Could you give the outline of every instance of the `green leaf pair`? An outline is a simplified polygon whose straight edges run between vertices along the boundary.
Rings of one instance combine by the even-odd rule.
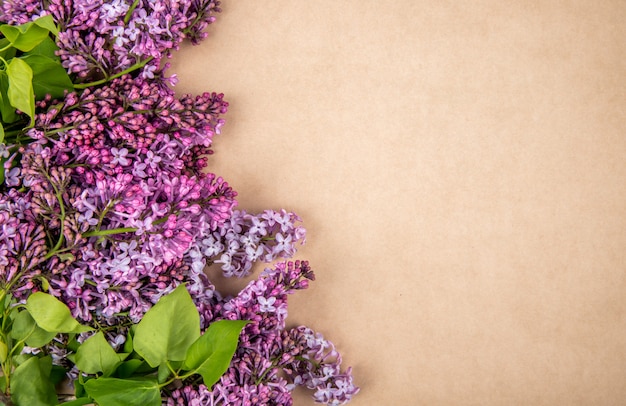
[[[106,339],[102,331],[100,331],[86,340],[77,350],[75,358],[75,363],[81,371],[90,374],[96,374],[101,373],[105,376],[110,376],[129,354],[117,354]]]
[[[28,297],[26,304],[26,308],[38,326],[47,332],[58,333],[80,333],[94,330],[90,327],[82,325],[73,318],[68,307],[53,296],[42,292],[35,292]]]
[[[27,52],[32,50],[44,40],[51,33],[57,36],[58,30],[51,15],[46,15],[35,20],[18,26],[13,26],[5,24],[0,26],[0,31],[10,43],[11,46],[23,52]]]
[[[142,379],[132,380],[113,378],[104,378],[86,381],[85,389],[90,396],[100,405],[105,406],[130,406],[134,405],[159,406],[162,404],[160,386],[156,379]]]
[[[151,309],[144,316],[137,326],[134,338],[134,350],[143,357],[150,366],[155,368],[169,362],[182,362],[182,370],[187,371],[187,375],[196,373],[201,375],[206,386],[211,387],[227,369],[237,346],[239,334],[243,328],[250,321],[234,320],[223,320],[212,323],[204,334],[200,336],[200,321],[198,312],[184,285],[180,285],[171,293],[163,298]]]
[[[115,406],[129,406],[136,405],[157,406],[161,404],[160,389],[175,380],[183,380],[195,374],[201,375],[206,386],[211,387],[227,369],[237,347],[239,334],[248,321],[236,320],[223,320],[212,323],[202,336],[200,330],[200,320],[198,311],[184,285],[180,285],[173,291],[159,300],[144,316],[137,326],[133,335],[129,335],[128,340],[123,350],[128,352],[120,354],[115,352],[99,332],[85,341],[76,353],[76,365],[83,371],[89,373],[103,373],[103,377],[88,380],[84,386],[85,392],[99,404]],[[129,351],[134,351],[129,357],[138,356],[125,361]],[[137,376],[136,371],[144,371],[143,375]],[[143,366],[145,360],[148,370]]]
[[[30,358],[26,361],[18,366],[13,373],[11,383],[11,399],[14,404],[18,406],[24,405],[37,406],[57,405],[58,401],[54,384],[51,379],[52,361],[50,355],[42,358],[34,357]]]
[[[189,295],[184,285],[180,285],[168,295],[161,298],[159,302],[145,314],[143,318],[137,326],[133,340],[134,350],[144,358],[151,367],[155,368],[167,361],[184,361],[187,349],[200,337],[200,318],[198,312]]]
[[[139,323],[131,327],[121,353],[116,352],[106,339],[104,332],[98,331],[80,345],[73,336],[94,330],[90,327],[81,324],[73,318],[68,307],[53,296],[41,292],[31,293],[24,306],[17,306],[9,299],[2,300],[4,311],[1,316],[9,321],[0,323],[0,359],[3,371],[8,371],[9,375],[0,380],[0,389],[7,394],[10,386],[11,401],[17,406],[57,406],[55,383],[66,374],[63,369],[53,365],[50,356],[21,354],[24,345],[36,348],[45,347],[59,333],[69,334],[70,342],[66,347],[76,352],[69,357],[81,372],[81,378],[75,382],[77,399],[62,404],[66,406],[77,406],[92,403],[109,406],[161,406],[161,389],[175,381],[183,381],[197,374],[201,376],[204,384],[210,388],[228,368],[238,344],[238,338],[244,326],[250,322],[243,320],[223,320],[215,322],[201,335],[199,314],[185,286],[180,285],[168,295],[164,296],[147,312]]]
[[[73,318],[67,306],[52,296],[41,292],[36,292],[29,296],[23,310],[19,310],[20,307],[11,307],[11,301],[6,299],[2,325],[2,335],[7,340],[1,341],[0,350],[0,360],[2,364],[2,370],[6,373],[3,377],[3,392],[9,385],[12,402],[16,405],[52,406],[58,403],[55,387],[56,383],[66,375],[62,367],[59,375],[58,367],[52,366],[52,360],[50,356],[20,354],[25,345],[36,348],[41,348],[47,345],[58,333],[66,333],[73,334],[93,330],[89,327],[82,325]],[[10,330],[6,332],[5,327],[10,325]]]
[[[31,22],[17,26],[13,26],[6,24],[0,26],[0,33],[5,36],[0,41],[0,143],[4,142],[6,126],[20,121],[21,116],[17,114],[16,108],[30,119],[28,127],[32,127],[34,123],[35,111],[35,100],[43,99],[48,93],[53,98],[62,98],[66,90],[73,90],[73,83],[54,52],[59,49],[51,38],[49,34],[57,35],[58,31],[51,16],[47,15]]]

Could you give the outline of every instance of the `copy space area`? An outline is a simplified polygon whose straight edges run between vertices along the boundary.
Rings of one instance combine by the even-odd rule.
[[[239,193],[239,206],[249,211],[284,208],[300,214],[308,231],[307,242],[296,257],[309,260],[318,277],[308,290],[291,297],[289,324],[308,324],[336,344],[362,389],[351,405],[620,405],[626,397],[626,22],[626,3],[619,1],[532,1],[516,4],[491,0],[468,2],[398,0],[391,2],[357,1],[225,0],[217,22],[209,28],[210,38],[197,47],[186,46],[173,58],[171,72],[178,73],[178,93],[223,92],[230,104],[222,134],[217,137],[209,169],[223,176]],[[216,279],[216,283],[233,291],[248,282]],[[298,391],[295,405],[314,405],[306,391]]]

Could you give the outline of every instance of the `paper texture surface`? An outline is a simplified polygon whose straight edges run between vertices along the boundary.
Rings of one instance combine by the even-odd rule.
[[[240,206],[250,211],[285,208],[300,214],[308,231],[307,243],[297,257],[309,260],[318,277],[309,290],[290,297],[290,324],[308,324],[337,344],[361,389],[352,405],[619,405],[626,399],[626,29],[626,3],[619,1],[529,1],[525,2],[363,1],[225,0],[217,22],[209,28],[210,37],[198,47],[185,46],[173,59],[171,71],[179,75],[178,93],[223,92],[231,105],[222,134],[217,136],[210,169],[224,177],[239,193]],[[298,390],[295,405],[313,405],[309,392]],[[215,281],[233,291],[248,281]]]

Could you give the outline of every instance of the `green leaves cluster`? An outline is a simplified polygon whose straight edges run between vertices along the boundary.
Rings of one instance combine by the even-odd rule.
[[[57,35],[58,31],[51,16],[47,15],[32,22],[17,26],[0,25],[0,32],[5,37],[0,40],[0,61],[2,65],[0,71],[0,113],[4,126],[17,121],[19,117],[14,110],[18,109],[30,118],[32,126],[34,115],[34,105],[35,99],[40,99],[49,94],[54,98],[62,97],[65,90],[71,90],[73,86],[72,82],[55,53],[58,48],[50,35]]]
[[[0,33],[4,36],[0,40],[0,143],[3,143],[7,132],[19,132],[25,127],[32,127],[34,123],[35,111],[35,100],[42,99],[48,94],[55,98],[63,97],[65,90],[73,90],[73,83],[55,53],[58,48],[52,37],[57,35],[58,31],[52,18],[48,15],[18,26],[4,24],[0,26]],[[0,183],[4,178],[2,165],[0,167]]]
[[[65,376],[65,369],[53,365],[51,357],[46,355],[45,348],[58,333],[66,333],[70,338],[68,349],[74,351],[69,357],[82,373],[74,383],[76,400],[60,404],[67,406],[83,405],[93,403],[106,406],[161,405],[162,391],[175,382],[198,376],[206,386],[211,387],[227,369],[238,344],[238,338],[242,328],[249,322],[225,320],[215,322],[201,335],[199,314],[184,285],[180,285],[151,308],[139,323],[131,327],[123,347],[119,353],[108,343],[102,331],[97,331],[80,345],[76,339],[76,334],[93,331],[91,327],[82,325],[75,320],[66,306],[51,295],[39,292],[31,295],[24,306],[18,306],[6,297],[4,302],[0,336],[0,359],[2,366],[0,405],[6,400],[17,406],[50,406],[59,404],[54,386]],[[21,354],[25,346],[43,349],[38,355]]]

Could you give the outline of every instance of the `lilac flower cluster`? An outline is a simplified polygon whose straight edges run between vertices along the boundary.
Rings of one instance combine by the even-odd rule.
[[[242,277],[248,275],[253,264],[259,260],[268,263],[278,258],[290,258],[295,254],[295,243],[303,244],[305,239],[305,229],[299,225],[300,219],[296,214],[287,212],[283,209],[279,212],[272,210],[266,210],[262,213],[255,215],[250,214],[242,210],[234,210],[224,224],[215,231],[207,234],[200,239],[190,253],[194,259],[192,266],[202,270],[207,264],[204,258],[219,257],[212,262],[221,264],[224,275],[228,277],[235,276]]]
[[[255,263],[291,258],[307,234],[295,212],[268,210],[254,214],[236,208],[236,192],[221,177],[208,171],[213,137],[220,132],[228,106],[219,93],[177,97],[171,88],[176,79],[166,76],[161,61],[186,38],[198,43],[219,10],[219,1],[207,0],[19,0],[0,1],[0,22],[19,24],[50,13],[60,27],[57,43],[61,60],[77,82],[76,90],[58,101],[47,98],[37,102],[35,124],[6,145],[0,143],[0,156],[4,159],[5,181],[0,187],[0,288],[23,302],[33,291],[47,291],[67,304],[75,318],[95,326],[107,326],[107,337],[117,346],[129,322],[137,323],[154,302],[184,282],[201,315],[202,330],[215,320],[238,319],[251,321],[242,332],[239,346],[227,373],[210,389],[191,380],[164,392],[167,405],[292,405],[291,393],[298,384],[314,390],[314,400],[325,404],[344,404],[357,392],[349,369],[341,372],[341,358],[330,342],[306,327],[286,329],[287,295],[307,287],[314,275],[306,261],[280,262],[267,269],[235,297],[222,297],[203,272],[208,265],[219,264],[225,276],[249,276]],[[49,350],[58,364],[65,364],[68,351],[59,340]]]
[[[213,174],[202,172],[207,163],[199,154],[209,151],[212,137],[223,122],[219,117],[228,107],[220,95],[206,93],[195,98],[187,96],[177,100],[170,89],[142,78],[125,75],[96,90],[68,95],[62,103],[45,100],[37,104],[42,113],[37,115],[35,128],[25,133],[33,141],[19,148],[21,178],[13,187],[28,187],[32,210],[49,221],[44,224],[48,238],[58,242],[48,254],[50,261],[23,273],[23,284],[33,287],[45,279],[48,289],[67,303],[76,317],[88,321],[95,316],[112,322],[112,318],[128,311],[134,322],[164,293],[183,280],[191,267],[184,259],[199,237],[222,229],[236,204],[235,193],[225,181]]]
[[[359,391],[353,382],[350,369],[341,373],[341,357],[330,342],[307,327],[301,327],[285,330],[287,311],[287,295],[308,287],[309,281],[314,279],[314,275],[306,261],[278,262],[274,268],[267,268],[257,280],[251,282],[236,297],[218,301],[211,306],[200,306],[202,323],[205,327],[215,320],[223,319],[240,320],[251,320],[242,333],[240,344],[228,370],[211,390],[203,386],[187,385],[172,392],[168,405],[189,404],[190,399],[198,399],[202,405],[292,405],[291,391],[299,384],[315,390],[314,397],[317,402],[335,405],[343,404]]]
[[[220,1],[209,0],[175,1],[141,0],[131,2],[124,0],[52,0],[44,2],[40,0],[4,0],[2,4],[2,20],[7,23],[20,24],[32,20],[33,17],[51,14],[60,27],[57,43],[61,49],[59,55],[68,71],[76,74],[84,81],[93,81],[110,77],[133,67],[143,67],[141,75],[145,78],[153,79],[161,64],[162,57],[169,57],[172,50],[178,49],[183,39],[188,38],[195,44],[207,36],[205,28],[215,21],[214,13],[219,12]]]
[[[5,291],[11,289],[18,291],[32,289],[32,283],[19,286],[21,275],[24,269],[36,269],[41,262],[47,250],[44,227],[37,223],[35,214],[31,208],[30,195],[25,195],[14,189],[10,189],[7,193],[0,195],[0,285]],[[32,272],[31,279],[39,277],[39,272]]]

